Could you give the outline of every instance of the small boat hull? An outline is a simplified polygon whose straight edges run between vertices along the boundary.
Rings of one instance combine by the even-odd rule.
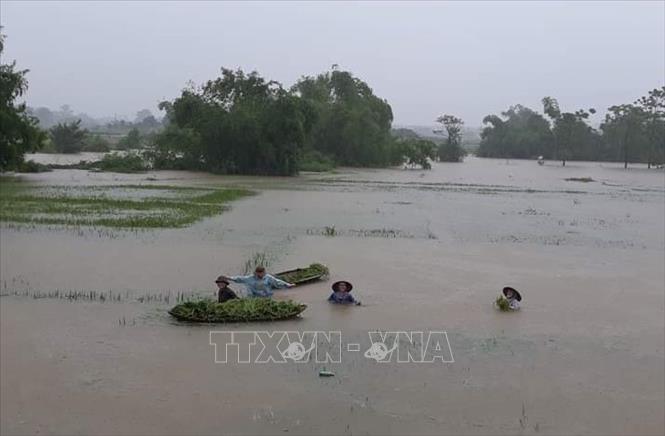
[[[305,268],[298,268],[277,273],[275,276],[281,280],[298,285],[310,283],[316,281],[328,279],[329,272],[328,268],[321,264],[312,264]]]

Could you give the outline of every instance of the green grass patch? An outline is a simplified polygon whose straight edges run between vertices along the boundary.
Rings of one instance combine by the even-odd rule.
[[[176,228],[185,227],[199,220],[222,213],[230,202],[252,194],[250,190],[236,189],[198,188],[146,185],[94,186],[61,187],[57,186],[32,186],[13,181],[3,181],[0,185],[0,222],[74,226],[97,226],[132,229],[149,228]],[[155,195],[141,198],[141,192],[148,189]],[[159,197],[161,191],[163,196],[171,193],[171,197]],[[123,196],[114,198],[121,191]],[[179,196],[173,196],[173,192],[179,192]]]

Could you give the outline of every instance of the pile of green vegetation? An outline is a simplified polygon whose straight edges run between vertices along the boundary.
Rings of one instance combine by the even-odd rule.
[[[325,265],[318,263],[313,263],[307,267],[298,269],[282,274],[277,274],[276,277],[284,281],[291,283],[297,283],[311,280],[328,276],[330,270]]]
[[[128,153],[124,155],[116,153],[109,154],[106,154],[100,161],[92,163],[93,168],[96,168],[102,171],[125,173],[133,173],[147,171],[148,167],[141,155],[134,153]]]
[[[137,229],[144,228],[178,228],[187,226],[201,219],[219,214],[226,208],[225,204],[251,194],[250,191],[239,189],[221,189],[147,185],[101,186],[83,186],[71,188],[59,186],[34,186],[8,179],[3,181],[0,188],[0,222],[76,226],[96,226]],[[143,197],[139,194],[149,189],[154,195]],[[125,195],[118,197],[113,196],[117,190],[122,190]]]
[[[495,302],[495,306],[501,311],[510,311],[510,302],[502,295],[501,295],[496,298]]]
[[[270,321],[283,320],[296,317],[306,309],[307,305],[289,301],[277,301],[266,298],[248,298],[244,299],[234,299],[223,303],[219,303],[211,300],[191,301],[176,305],[168,312],[177,319],[183,321],[217,323]]]

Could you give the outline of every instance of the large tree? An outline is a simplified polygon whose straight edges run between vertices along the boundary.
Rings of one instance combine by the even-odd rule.
[[[80,127],[81,119],[70,123],[59,123],[49,130],[53,146],[58,153],[76,153],[81,152],[85,144],[86,137],[88,132]]]
[[[445,114],[439,117],[438,117],[436,121],[441,124],[446,132],[446,141],[440,145],[438,149],[438,156],[441,161],[456,162],[460,162],[466,153],[465,152],[461,145],[462,139],[462,128],[464,124],[463,120],[453,115]]]
[[[623,160],[625,169],[630,161],[636,161],[640,160],[640,150],[644,149],[645,135],[644,124],[646,120],[646,115],[640,107],[632,104],[625,104],[621,105],[616,105],[609,108],[604,121],[601,125],[604,139],[608,145],[621,154],[618,156],[614,156],[616,160]]]
[[[313,127],[311,133],[307,138],[306,146],[332,157],[340,164],[352,166],[382,166],[400,163],[402,158],[395,142],[391,136],[392,110],[388,103],[374,94],[371,88],[363,81],[355,77],[350,72],[335,69],[314,77],[304,77],[292,87],[292,93],[302,99],[313,113]]]
[[[635,103],[640,109],[643,115],[643,124],[646,138],[647,138],[643,155],[647,162],[649,167],[653,164],[661,164],[665,163],[665,86],[649,91],[648,95],[640,98]]]
[[[590,115],[595,113],[595,109],[583,110],[579,110],[575,112],[561,112],[557,99],[550,97],[544,97],[542,100],[544,112],[552,120],[552,130],[555,148],[554,157],[562,161],[562,166],[565,166],[566,160],[583,153],[583,148],[588,144],[594,143],[593,139],[594,131],[586,122]]]
[[[549,124],[545,118],[531,109],[521,105],[514,105],[500,115],[488,115],[482,120],[485,125],[481,133],[481,141],[478,151],[478,156],[485,157],[520,158],[532,158],[542,155],[546,157],[551,157],[552,135]]]
[[[166,167],[185,167],[225,173],[291,175],[297,173],[297,161],[308,129],[311,125],[310,116],[306,105],[296,97],[290,94],[277,82],[267,81],[255,72],[247,74],[240,70],[222,69],[222,76],[207,82],[198,89],[193,87],[183,90],[182,94],[172,102],[163,102],[159,108],[166,111],[167,129],[156,137],[155,165]]]
[[[41,147],[45,138],[45,133],[38,126],[38,120],[26,112],[26,103],[19,103],[15,101],[26,92],[28,87],[26,76],[29,70],[16,70],[16,61],[6,64],[0,62],[0,171],[19,168],[23,161],[23,157],[26,152],[35,151]],[[0,33],[0,59],[4,50],[5,36]]]

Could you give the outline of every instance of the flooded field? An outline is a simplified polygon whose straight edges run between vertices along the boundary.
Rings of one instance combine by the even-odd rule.
[[[157,185],[208,190],[241,187],[257,194],[233,200],[224,213],[202,217],[188,227],[126,230],[101,226],[72,226],[4,222],[0,242],[1,434],[662,434],[665,429],[665,351],[665,172],[641,167],[624,170],[620,164],[570,162],[563,168],[556,164],[468,158],[464,164],[434,164],[433,171],[341,169],[334,173],[304,175],[294,178],[227,177],[185,172],[123,174],[62,170],[19,177],[46,192],[97,190],[119,199],[136,194],[150,200]],[[258,252],[267,256],[270,272],[321,262],[331,268],[330,280],[276,293],[276,298],[298,300],[309,305],[301,319],[273,324],[212,326],[180,324],[166,313],[181,295],[212,295],[217,274],[242,274],[244,263]],[[341,363],[324,366],[336,376],[320,379],[321,364],[215,364],[210,330],[250,330],[342,331],[342,343],[360,343],[361,352],[343,352]],[[447,331],[454,363],[379,363],[362,356],[372,330],[393,331]],[[350,280],[361,307],[331,307],[326,301],[332,281]],[[522,311],[499,314],[491,304],[505,284],[523,292]]]

